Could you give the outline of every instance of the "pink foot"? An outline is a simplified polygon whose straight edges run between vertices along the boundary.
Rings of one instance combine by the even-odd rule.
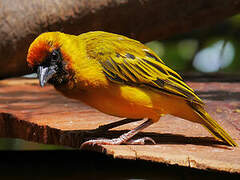
[[[96,139],[87,141],[83,143],[80,147],[80,149],[83,149],[84,147],[98,145],[118,145],[122,144],[133,145],[137,145],[152,144],[156,144],[156,143],[153,139],[148,137],[146,137],[142,138],[133,140],[125,141],[127,142],[121,141],[123,140],[119,138],[109,139],[103,139],[105,138],[100,139]]]
[[[111,139],[109,139],[100,138],[98,139],[89,140],[85,142],[82,144],[81,143],[80,149],[81,149],[87,146],[102,145],[118,145],[122,143],[121,139],[117,138]]]
[[[135,140],[130,140],[124,143],[124,144],[133,145],[139,145],[152,144],[156,144],[156,143],[152,138],[148,137],[143,137],[145,138],[133,139]]]
[[[141,130],[153,124],[153,121],[150,119],[148,119],[148,120],[140,125],[134,129],[124,134],[123,134],[117,138],[109,139],[100,139],[90,140],[83,143],[80,147],[80,149],[82,149],[86,147],[97,145],[112,145],[129,144],[146,144],[147,141],[151,142],[152,144],[156,144],[154,140],[148,137],[142,138],[135,140],[129,140]]]

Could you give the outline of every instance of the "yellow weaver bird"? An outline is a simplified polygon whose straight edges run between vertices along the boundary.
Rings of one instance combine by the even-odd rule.
[[[57,91],[60,91],[64,96],[75,99],[80,100],[104,113],[115,116],[128,118],[134,120],[148,118],[148,120],[139,126],[117,138],[111,139],[101,139],[89,140],[83,144],[120,144],[124,143],[137,144],[143,144],[149,138],[144,138],[137,140],[130,140],[133,136],[143,129],[158,121],[164,114],[170,114],[202,125],[215,137],[232,146],[237,146],[237,144],[228,134],[204,109],[204,104],[202,101],[177,73],[171,69],[149,48],[137,41],[120,35],[98,31],[81,34],[77,36],[65,34],[60,32],[50,32],[44,33],[37,37],[30,46],[27,57],[27,61],[30,67],[36,70],[42,87],[48,82],[54,85]]]

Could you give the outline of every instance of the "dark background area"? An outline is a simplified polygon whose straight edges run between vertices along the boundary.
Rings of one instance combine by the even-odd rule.
[[[76,179],[93,180],[97,179],[110,180],[140,180],[144,179],[149,180],[157,180],[161,179],[166,180],[197,180],[203,179],[207,180],[220,179],[227,179],[236,180],[240,178],[240,176],[236,174],[208,171],[210,172],[172,165],[161,164],[148,161],[137,160],[133,161],[131,160],[113,159],[113,158],[100,153],[75,150],[67,151],[58,150],[60,151],[2,151],[1,154],[0,170],[1,168],[0,179],[14,180],[16,179],[20,180],[33,179],[40,180],[44,179],[48,180],[59,179],[57,180],[67,179],[72,180]]]

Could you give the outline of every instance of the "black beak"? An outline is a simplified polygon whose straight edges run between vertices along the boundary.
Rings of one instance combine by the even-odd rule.
[[[56,72],[55,67],[53,66],[46,67],[42,66],[40,66],[39,65],[38,70],[37,72],[40,84],[41,87],[45,87],[44,86],[48,81],[49,79],[53,77],[53,76]]]

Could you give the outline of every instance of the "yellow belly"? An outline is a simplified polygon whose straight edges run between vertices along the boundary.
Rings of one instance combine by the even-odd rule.
[[[108,87],[100,88],[88,88],[83,90],[77,89],[68,90],[65,92],[60,90],[64,95],[71,98],[80,100],[104,113],[115,116],[122,117],[137,119],[138,118],[150,118],[154,121],[158,121],[160,117],[164,114],[171,114],[179,116],[185,118],[190,115],[192,111],[187,104],[185,100],[172,95],[168,95],[164,93],[158,93],[150,89],[145,88],[114,84],[111,83]]]

